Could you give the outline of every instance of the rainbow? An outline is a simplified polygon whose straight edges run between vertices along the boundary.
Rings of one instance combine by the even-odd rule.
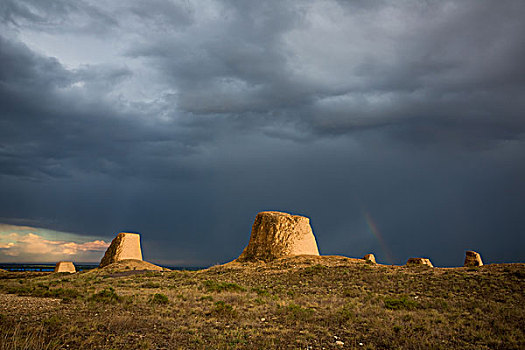
[[[375,238],[376,238],[380,245],[381,249],[386,257],[387,262],[391,264],[393,264],[393,258],[392,254],[390,250],[387,246],[384,239],[381,234],[375,223],[372,219],[370,215],[367,211],[363,210],[363,214],[366,222],[368,226],[369,230]]]

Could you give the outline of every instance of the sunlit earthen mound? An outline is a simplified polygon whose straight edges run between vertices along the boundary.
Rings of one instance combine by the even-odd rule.
[[[140,243],[140,235],[135,233],[131,233],[121,232],[115,237],[106,251],[104,256],[101,261],[99,267],[103,267],[116,262],[123,260],[131,259],[138,260],[142,260],[142,255]]]
[[[258,213],[252,227],[252,231],[249,243],[237,260],[238,262],[247,261],[270,261],[282,257],[298,255],[319,255],[317,244],[310,225],[309,218],[280,212],[269,211]]]
[[[76,271],[76,269],[73,263],[74,262],[66,261],[59,261],[61,262],[57,262],[54,271],[56,273],[60,273],[64,272],[71,273],[75,273]]]
[[[159,266],[153,264],[142,260],[128,259],[124,259],[126,260],[121,260],[117,262],[112,263],[103,267],[102,270],[108,270],[123,271],[128,270],[132,271],[137,270],[162,271],[168,271],[170,269]]]
[[[474,251],[466,251],[466,255],[464,263],[464,266],[467,267],[482,266],[483,264],[480,254]]]
[[[416,266],[421,265],[426,266],[433,267],[432,263],[431,263],[430,259],[426,258],[409,258],[406,264],[408,266]]]
[[[216,270],[222,272],[236,270],[243,270],[246,274],[255,273],[259,273],[264,270],[282,271],[288,269],[295,269],[310,268],[317,269],[337,267],[347,267],[359,265],[366,265],[371,266],[363,259],[355,258],[351,258],[343,256],[331,255],[296,255],[292,256],[288,256],[276,259],[266,262],[261,260],[243,261],[235,260],[221,265],[217,265],[209,268],[209,270]],[[373,265],[378,267],[383,265]]]
[[[370,263],[374,263],[375,265],[376,261],[374,254],[366,254],[363,259],[366,261]]]

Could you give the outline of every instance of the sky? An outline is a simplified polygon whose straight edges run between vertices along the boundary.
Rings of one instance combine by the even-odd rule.
[[[437,266],[462,266],[466,249],[480,252],[486,263],[525,262],[525,7],[524,1],[406,1],[286,1],[186,1],[2,0],[0,8],[0,262],[55,262],[62,259],[86,262],[99,262],[109,242],[121,231],[141,232],[144,260],[166,265],[205,266],[234,260],[248,243],[254,218],[259,211],[276,210],[309,217],[321,254],[359,257],[372,252],[381,263],[404,264],[409,257],[428,257]]]

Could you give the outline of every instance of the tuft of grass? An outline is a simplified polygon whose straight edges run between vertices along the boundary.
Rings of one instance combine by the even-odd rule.
[[[357,318],[357,314],[356,309],[353,304],[347,304],[340,309],[339,309],[336,315],[337,320],[341,323],[354,322],[355,322]]]
[[[48,318],[43,321],[43,325],[50,329],[55,330],[59,329],[62,324],[63,324],[65,320],[61,317],[57,315],[52,315],[52,316]]]
[[[418,307],[418,303],[417,303],[413,300],[410,299],[406,296],[402,296],[398,298],[392,298],[388,297],[384,299],[384,307],[391,310],[399,310],[401,309],[412,310]]]
[[[25,329],[20,323],[15,324],[7,323],[9,324],[0,323],[0,350],[28,349],[35,350],[50,350],[61,349],[58,339],[49,337],[47,329],[51,329],[50,324],[45,321],[40,325],[33,325],[29,328]],[[61,329],[57,328],[58,332]]]
[[[237,312],[233,306],[223,301],[218,301],[214,303],[214,306],[212,310],[212,314],[222,317],[227,317],[229,318],[237,316]]]
[[[289,319],[297,321],[310,321],[314,313],[314,310],[310,308],[304,307],[301,306],[293,303],[292,303],[288,305],[280,308],[282,313],[284,313]]]
[[[303,272],[306,274],[311,274],[318,273],[326,269],[327,267],[323,265],[319,264],[318,264],[304,268]]]
[[[157,283],[149,281],[150,282],[143,283],[141,286],[141,288],[153,288],[151,289],[159,288],[161,287],[160,283]]]
[[[111,304],[115,304],[120,302],[124,299],[116,293],[113,287],[108,287],[99,292],[92,295],[89,299],[91,301],[95,302]]]
[[[164,294],[160,293],[156,293],[151,297],[149,302],[152,304],[161,305],[165,305],[169,303],[169,301],[168,297]]]
[[[39,284],[35,286],[16,286],[7,288],[6,292],[9,294],[15,294],[21,296],[47,297],[54,298],[61,298],[64,300],[69,301],[73,299],[81,298],[83,296],[77,289],[65,288],[58,288],[50,289],[48,285]]]
[[[270,293],[266,290],[263,288],[257,287],[255,287],[251,289],[251,291],[256,293],[259,296],[270,296]]]
[[[203,282],[203,284],[204,288],[209,292],[215,292],[219,293],[225,291],[239,292],[243,292],[247,290],[243,287],[235,283],[224,282],[220,282],[212,280],[207,280]]]

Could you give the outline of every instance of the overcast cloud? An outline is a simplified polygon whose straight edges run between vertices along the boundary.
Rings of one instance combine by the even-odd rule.
[[[438,266],[462,265],[465,249],[479,250],[486,262],[524,262],[525,190],[525,4],[521,1],[163,1],[129,1],[3,0],[0,4],[0,214],[4,224],[39,226],[76,235],[67,242],[83,242],[86,235],[108,241],[120,230],[141,231],[145,259],[165,264],[206,265],[234,259],[247,244],[253,220],[259,210],[279,210],[310,216],[321,253],[359,257],[373,251],[379,261],[403,264],[411,256],[427,256]],[[21,257],[27,236],[10,237]],[[8,233],[4,233],[0,259],[5,260]],[[366,218],[374,222],[379,231],[374,235]]]

